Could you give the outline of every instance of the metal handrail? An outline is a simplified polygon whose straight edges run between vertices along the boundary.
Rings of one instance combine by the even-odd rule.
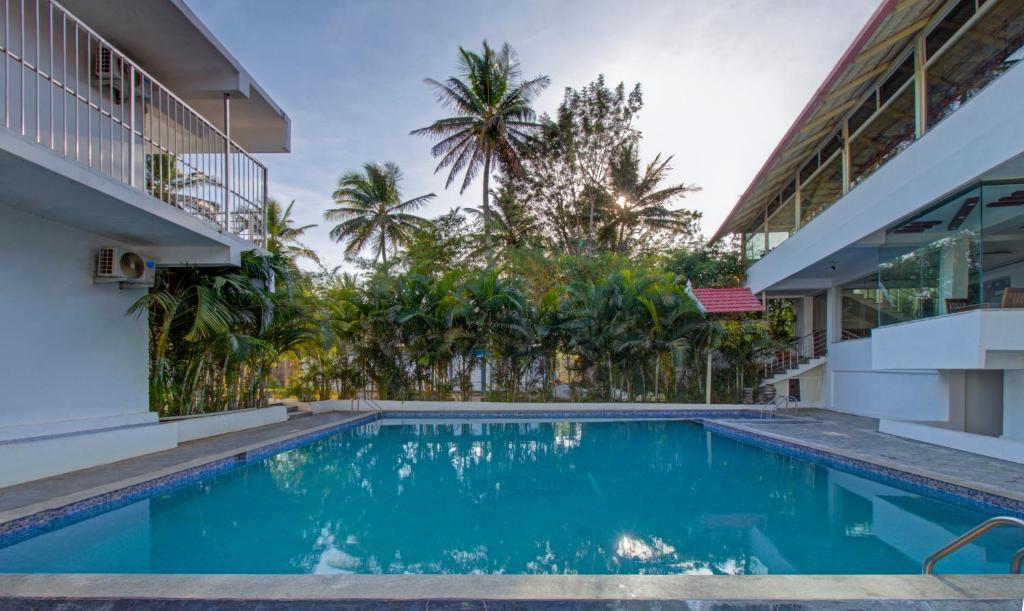
[[[799,405],[799,401],[795,396],[789,395],[784,396],[776,396],[773,400],[763,403],[761,411],[762,417],[765,412],[772,413],[777,409],[789,409],[792,402],[794,409],[794,414],[798,415]]]
[[[0,0],[0,67],[3,73],[0,83],[0,126],[72,160],[216,225],[221,230],[264,245],[266,234],[267,168],[231,138],[225,101],[225,129],[219,128],[56,0]]]
[[[820,354],[824,354],[827,347],[827,334],[825,329],[819,329],[794,340],[781,350],[776,352],[765,364],[764,377],[769,378],[774,370],[780,367],[787,369],[795,368],[800,360],[806,358],[815,358]]]
[[[938,561],[968,544],[998,526],[1007,525],[1024,528],[1024,520],[1018,518],[1006,516],[1001,516],[988,519],[952,541],[927,557],[923,563],[922,568],[922,574],[932,574],[935,565]],[[1021,564],[1024,560],[1024,548],[1015,553],[1011,561],[1010,568],[1010,573],[1020,573]]]

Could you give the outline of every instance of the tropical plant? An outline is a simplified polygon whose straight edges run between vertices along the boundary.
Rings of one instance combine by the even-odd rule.
[[[459,47],[459,74],[441,82],[429,78],[424,81],[434,90],[438,101],[443,107],[454,112],[454,116],[438,120],[427,127],[415,130],[411,134],[428,136],[437,141],[430,153],[440,160],[435,171],[449,167],[446,189],[454,182],[460,173],[464,176],[459,193],[464,192],[482,170],[482,204],[484,245],[487,262],[491,263],[489,187],[490,176],[495,164],[507,175],[522,174],[521,156],[538,127],[532,105],[534,99],[550,82],[548,76],[539,76],[526,80],[521,80],[521,70],[517,55],[506,42],[497,52],[484,41],[482,52],[478,53]]]
[[[400,188],[402,174],[397,164],[390,162],[382,164],[365,163],[362,172],[350,172],[341,177],[332,197],[339,207],[326,210],[325,219],[340,222],[330,230],[330,237],[337,242],[346,242],[344,251],[346,258],[354,258],[369,245],[377,258],[386,263],[389,249],[393,252],[410,240],[414,232],[427,224],[426,220],[412,213],[434,199],[435,193],[430,193],[403,201]]]
[[[317,226],[316,224],[309,224],[302,226],[295,226],[291,214],[295,204],[294,200],[289,203],[287,207],[282,208],[281,204],[275,199],[270,199],[267,203],[267,250],[293,261],[304,258],[319,264],[320,260],[315,251],[300,240],[307,231]]]

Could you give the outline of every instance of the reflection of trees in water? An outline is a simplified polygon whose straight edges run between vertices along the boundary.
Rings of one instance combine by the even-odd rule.
[[[154,523],[167,524],[165,540],[154,542],[169,570],[189,571],[173,554],[188,558],[201,545],[207,572],[514,573],[681,573],[818,572],[915,570],[917,565],[873,537],[872,502],[854,494],[839,494],[826,469],[705,433],[699,426],[672,422],[633,423],[539,423],[388,426],[371,435],[351,431],[290,452],[193,488],[186,496],[170,495],[179,511],[156,511]],[[251,505],[239,507],[236,500],[245,498]]]

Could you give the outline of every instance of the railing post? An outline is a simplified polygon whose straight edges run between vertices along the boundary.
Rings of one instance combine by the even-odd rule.
[[[134,66],[130,66],[129,75],[129,85],[128,89],[129,95],[129,184],[132,188],[137,186],[136,173],[136,167],[137,157],[135,132],[136,120],[136,92],[135,88],[136,74]]]
[[[269,233],[267,224],[268,218],[268,213],[267,209],[268,205],[268,172],[266,167],[261,166],[262,172],[263,189],[262,190],[262,200],[261,204],[262,210],[261,241],[261,246],[266,249],[268,245],[268,235]]]
[[[224,219],[223,230],[230,233],[230,212],[231,190],[231,165],[230,161],[231,147],[230,103],[230,93],[224,93],[224,117],[225,149],[224,172],[224,189],[225,193],[224,202]]]

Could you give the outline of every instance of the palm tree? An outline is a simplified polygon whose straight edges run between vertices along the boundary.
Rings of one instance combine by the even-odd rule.
[[[303,256],[319,264],[319,258],[315,251],[300,241],[306,231],[317,226],[316,224],[309,224],[299,227],[294,226],[293,221],[290,216],[295,203],[294,199],[285,209],[274,198],[267,203],[267,250],[293,261]]]
[[[490,229],[492,238],[496,238],[499,250],[505,250],[538,245],[540,236],[538,222],[524,203],[520,201],[513,189],[506,184],[501,184],[498,189],[491,191],[490,196],[494,204],[490,211]],[[473,207],[467,207],[466,211],[483,225],[485,219],[483,211]]]
[[[663,159],[659,153],[640,173],[640,158],[635,144],[627,144],[620,148],[617,155],[611,160],[611,182],[616,195],[616,205],[611,207],[608,222],[602,230],[605,238],[612,242],[615,252],[625,252],[626,245],[631,242],[643,241],[653,232],[661,230],[675,234],[693,230],[696,219],[693,211],[669,208],[671,201],[701,189],[692,185],[680,184],[665,186],[661,185],[671,170],[672,156]]]
[[[342,221],[330,231],[330,237],[338,243],[348,241],[344,251],[346,258],[356,257],[369,243],[383,263],[387,263],[387,248],[395,250],[410,239],[414,231],[427,225],[429,221],[411,213],[435,198],[433,192],[403,201],[399,185],[403,176],[397,164],[390,162],[382,164],[369,162],[363,165],[363,172],[350,172],[340,177],[338,189],[333,193],[333,199],[340,207],[327,210],[324,219]]]
[[[435,171],[450,167],[446,188],[451,185],[459,174],[464,173],[460,193],[464,193],[479,171],[483,169],[482,209],[484,217],[484,239],[488,266],[493,262],[490,244],[489,201],[489,182],[493,164],[497,163],[506,175],[522,174],[521,154],[539,127],[531,102],[551,82],[547,76],[539,76],[522,82],[519,62],[515,51],[506,43],[497,52],[484,41],[482,54],[459,48],[459,77],[449,77],[443,83],[430,78],[424,81],[435,90],[438,102],[445,108],[454,111],[454,116],[438,120],[429,126],[412,131],[412,135],[427,135],[438,141],[431,149],[431,154],[440,160]]]

